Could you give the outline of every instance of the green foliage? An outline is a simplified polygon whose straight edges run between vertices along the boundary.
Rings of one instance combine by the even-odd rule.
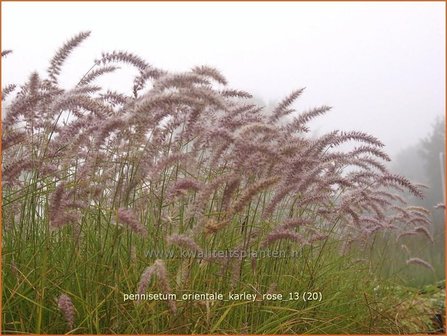
[[[434,285],[425,287],[423,294],[414,289],[396,285],[392,281],[376,278],[373,264],[356,251],[343,257],[333,252],[341,246],[330,240],[319,246],[303,249],[299,258],[260,259],[254,268],[252,260],[244,260],[241,266],[243,276],[232,286],[232,272],[223,272],[215,265],[192,259],[168,259],[165,264],[172,275],[184,265],[194,275],[186,282],[170,281],[176,295],[191,293],[281,293],[287,298],[289,292],[322,292],[322,300],[304,302],[301,298],[295,301],[177,301],[177,313],[173,314],[165,301],[124,301],[123,295],[134,293],[142,270],[155,259],[144,257],[147,246],[140,241],[136,244],[138,258],[134,256],[129,244],[132,237],[109,223],[90,225],[86,222],[84,242],[80,244],[73,238],[74,232],[69,228],[40,237],[39,243],[17,246],[11,242],[21,240],[17,233],[9,236],[4,247],[3,268],[3,333],[29,332],[51,334],[68,332],[65,321],[54,300],[62,290],[71,297],[76,310],[75,328],[70,333],[83,334],[131,334],[164,333],[168,334],[217,333],[283,334],[326,333],[371,333],[375,334],[428,332],[436,327],[431,319],[435,314],[443,311],[443,291]],[[157,283],[152,281],[147,292],[158,293]],[[106,235],[110,236],[101,243],[96,237]],[[283,244],[282,248],[293,248],[292,244]]]

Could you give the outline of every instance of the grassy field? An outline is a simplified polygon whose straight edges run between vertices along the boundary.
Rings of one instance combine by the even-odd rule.
[[[330,111],[327,105],[299,113],[291,108],[304,90],[295,90],[270,113],[255,105],[249,93],[228,88],[226,80],[216,69],[201,66],[179,75],[155,68],[129,52],[104,53],[87,71],[80,71],[79,83],[70,89],[60,87],[58,79],[66,58],[89,35],[87,31],[66,42],[51,61],[45,78],[34,72],[24,85],[3,88],[2,296],[2,334],[44,334],[61,333],[84,334],[313,334],[336,333],[346,334],[417,333],[441,331],[445,294],[442,241],[433,237],[430,211],[407,204],[402,195],[424,196],[420,187],[386,169],[385,162],[390,160],[379,140],[366,133],[334,131],[316,138],[310,136],[307,122]],[[111,92],[94,83],[104,75],[118,70],[117,64],[134,67],[137,73],[130,93]],[[352,149],[342,151],[339,146],[352,143]],[[158,295],[158,299],[140,299],[149,294]]]

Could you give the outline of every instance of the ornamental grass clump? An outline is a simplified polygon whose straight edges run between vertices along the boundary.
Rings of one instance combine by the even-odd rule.
[[[162,330],[172,333],[236,332],[239,325],[250,326],[250,332],[271,333],[297,333],[313,330],[344,333],[344,328],[313,329],[295,316],[288,323],[268,324],[262,314],[258,316],[247,307],[229,306],[239,314],[251,314],[248,322],[223,308],[222,303],[208,304],[207,318],[200,322],[200,311],[185,302],[168,301],[170,314],[164,314],[157,304],[146,302],[136,308],[120,301],[123,293],[146,293],[153,277],[162,292],[223,291],[238,288],[260,292],[276,284],[321,288],[318,271],[346,267],[351,249],[366,253],[380,233],[392,236],[394,241],[412,235],[434,240],[429,230],[430,218],[426,210],[408,205],[402,195],[424,196],[421,187],[389,171],[385,163],[390,160],[380,140],[364,132],[335,130],[319,136],[310,136],[309,122],[330,112],[330,107],[322,106],[302,112],[294,111],[294,102],[305,93],[303,88],[294,91],[269,112],[256,104],[249,93],[231,88],[223,75],[211,66],[199,66],[183,73],[174,73],[156,68],[132,53],[120,51],[102,54],[70,89],[61,86],[60,79],[65,61],[91,33],[82,32],[65,43],[52,59],[45,75],[33,73],[23,85],[8,84],[2,91],[3,111],[2,128],[3,224],[5,255],[11,255],[26,280],[19,285],[7,281],[6,285],[18,291],[30,281],[35,283],[21,296],[28,297],[35,287],[46,288],[25,304],[32,317],[19,330],[29,332],[61,332],[44,326],[53,312],[46,309],[46,289],[70,285],[82,304],[76,307],[82,317],[75,321],[71,300],[62,294],[57,302],[70,328],[77,327],[81,333],[158,333]],[[122,71],[121,67],[128,67],[136,74],[128,92],[106,91],[98,84],[103,77]],[[298,252],[302,259],[264,260],[253,257],[250,252],[266,248]],[[180,261],[172,252],[181,249],[208,256],[203,258],[190,257]],[[4,329],[14,328],[12,312]],[[416,257],[407,263],[428,266]],[[226,251],[221,255],[206,255],[206,251]],[[125,321],[135,321],[135,327],[124,327]],[[346,143],[353,144],[350,150],[340,149]],[[172,274],[179,274],[179,281],[170,280]],[[114,328],[106,326],[113,319]]]

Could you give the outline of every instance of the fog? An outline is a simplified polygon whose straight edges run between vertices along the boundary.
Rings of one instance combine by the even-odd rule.
[[[126,50],[140,55],[153,65],[166,70],[182,71],[201,64],[211,65],[219,69],[227,78],[231,87],[249,91],[267,104],[280,100],[294,89],[306,87],[305,93],[294,105],[298,111],[325,104],[333,107],[329,114],[312,122],[311,126],[319,133],[336,129],[366,131],[380,138],[386,145],[387,151],[392,154],[416,142],[428,133],[437,115],[445,115],[445,3],[302,3],[152,3],[119,3],[115,2],[101,3],[72,2],[60,3],[2,3],[2,49],[11,49],[15,52],[2,61],[2,84],[22,83],[34,69],[43,72],[57,49],[69,38],[81,31],[92,30],[92,35],[74,53],[67,64],[63,77],[67,85],[79,80],[103,51]],[[121,82],[112,87],[128,87]]]

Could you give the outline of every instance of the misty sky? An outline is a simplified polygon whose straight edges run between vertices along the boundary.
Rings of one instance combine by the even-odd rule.
[[[2,49],[13,49],[14,53],[2,61],[2,85],[23,82],[34,69],[43,73],[55,51],[69,38],[81,31],[91,30],[92,34],[70,58],[63,76],[63,83],[68,86],[78,81],[103,51],[126,50],[140,55],[153,65],[166,70],[182,71],[201,64],[214,66],[224,74],[232,87],[249,91],[267,104],[279,100],[297,88],[306,87],[305,94],[294,104],[298,111],[325,104],[334,107],[329,114],[309,124],[320,133],[336,129],[366,131],[380,138],[387,146],[388,152],[395,153],[401,147],[415,143],[429,132],[436,116],[445,114],[445,6],[444,2],[428,3],[325,3],[227,3],[136,3],[88,3],[84,2],[46,3],[2,2]],[[110,78],[114,88],[128,88],[130,84],[122,74],[129,73],[131,69],[123,69],[121,73]]]

